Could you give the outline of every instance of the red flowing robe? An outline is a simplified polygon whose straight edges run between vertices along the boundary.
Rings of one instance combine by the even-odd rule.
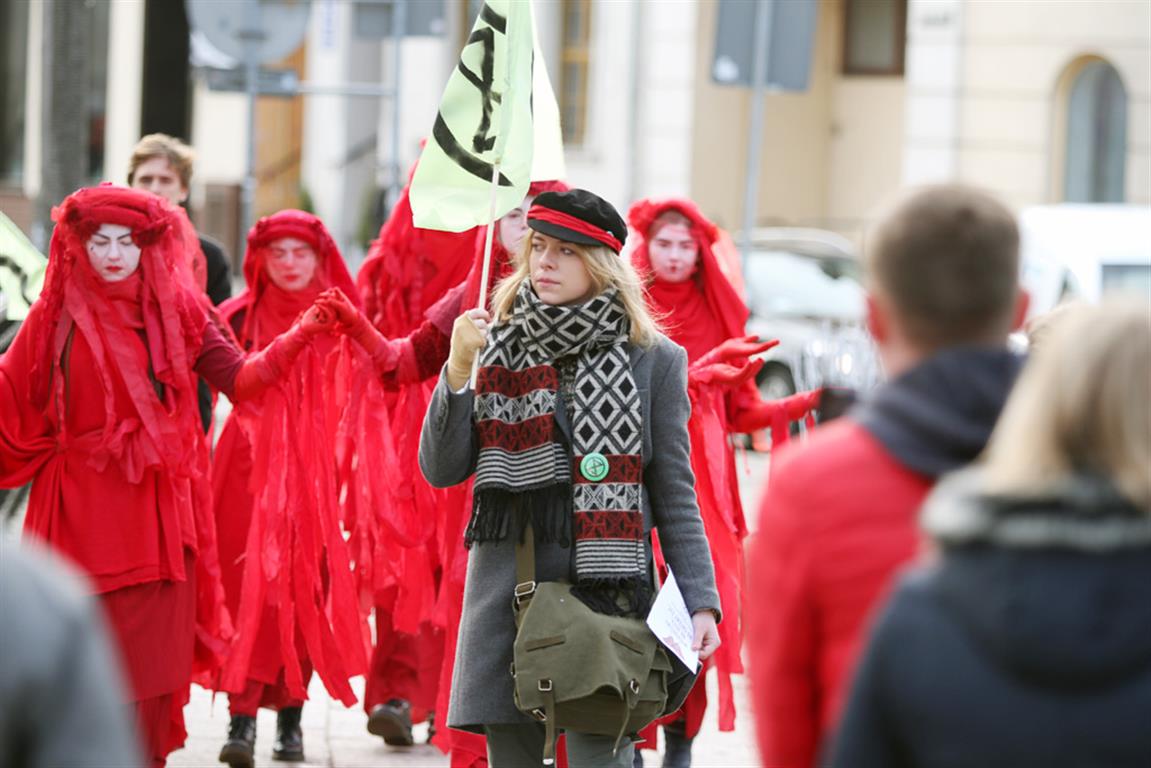
[[[730,675],[744,672],[740,654],[742,639],[742,596],[745,579],[743,541],[748,532],[739,493],[734,453],[728,433],[763,428],[765,415],[771,414],[772,435],[786,433],[787,417],[801,418],[814,402],[812,396],[799,396],[794,403],[773,409],[762,401],[753,381],[749,380],[733,391],[695,381],[688,374],[693,410],[689,426],[692,462],[699,506],[711,550],[724,619],[719,626],[721,646],[704,669],[714,668],[719,676],[719,730],[733,731],[736,712]],[[690,365],[727,340],[744,336],[749,311],[725,271],[731,269],[716,251],[726,239],[689,199],[641,200],[629,210],[629,225],[641,239],[630,256],[638,272],[649,281],[647,292],[648,303],[662,323],[668,336],[686,349]],[[656,218],[670,210],[689,218],[699,253],[695,275],[686,281],[675,284],[657,280],[652,273],[647,241]],[[687,738],[694,738],[700,729],[707,704],[706,687],[702,678],[694,687],[681,709]],[[655,725],[644,732],[646,748],[655,749]],[[682,716],[677,712],[664,722]]]
[[[417,691],[409,697],[418,708],[447,712],[467,562],[467,551],[461,544],[471,508],[471,485],[435,490],[424,481],[417,462],[419,434],[435,380],[449,353],[452,323],[461,312],[478,305],[487,228],[459,235],[411,228],[410,208],[397,219],[407,201],[406,191],[392,218],[381,232],[379,246],[359,274],[358,282],[369,318],[385,336],[396,338],[406,333],[413,350],[413,363],[382,376],[383,387],[396,393],[390,424],[400,465],[406,468],[399,494],[391,498],[392,507],[353,533],[352,542],[362,551],[386,529],[399,529],[398,541],[413,540],[420,525],[433,521],[422,546],[427,555],[419,554],[420,547],[408,545],[386,570],[373,566],[376,591],[384,605],[377,604],[378,639],[388,631],[411,632],[405,625],[420,629],[420,643],[432,637],[431,651],[412,652],[411,639],[377,648],[368,680],[365,708],[405,691]],[[383,271],[396,275],[397,269],[384,266],[397,254],[419,264],[415,255],[431,259],[437,274],[450,272],[457,276],[455,285],[438,297],[434,293],[444,280],[430,281],[417,291],[409,291],[392,276],[381,282]],[[486,766],[486,748],[482,735],[445,728],[438,729],[433,743],[450,755],[453,768]],[[510,272],[512,259],[497,237],[493,237],[487,296],[490,302],[491,287]],[[528,195],[568,189],[561,181],[533,182]],[[421,312],[401,314],[395,308],[412,306],[416,295],[426,305]],[[412,576],[430,565],[434,570],[434,586],[429,592],[427,579]],[[418,324],[403,334],[389,331],[413,320]],[[414,710],[414,720],[424,714]]]
[[[371,592],[375,608],[376,642],[366,679],[365,712],[393,698],[407,700],[413,705],[413,722],[423,721],[434,708],[444,644],[442,629],[433,622],[431,612],[442,571],[438,542],[438,514],[446,495],[424,482],[417,465],[418,434],[432,389],[431,381],[422,380],[389,390],[384,400],[396,450],[389,472],[391,504],[385,505],[385,514],[400,514],[412,523],[394,522],[406,531],[379,543],[374,565],[360,573],[371,578],[360,589]],[[457,233],[415,228],[406,187],[357,274],[357,286],[369,321],[388,339],[407,336],[421,327],[430,308],[468,275],[474,252],[475,230]]]
[[[151,194],[108,186],[74,192],[53,214],[57,223],[44,290],[0,364],[0,486],[13,487],[32,481],[24,534],[41,539],[85,570],[115,632],[146,749],[153,765],[163,765],[166,755],[184,742],[183,708],[192,678],[203,682],[211,676],[232,625],[223,606],[207,483],[208,454],[200,429],[193,370],[229,392],[243,358],[211,321],[197,299],[188,264],[186,236],[191,230],[182,214]],[[141,250],[139,270],[117,283],[105,282],[88,263],[87,238],[104,222],[128,227]]]
[[[237,625],[237,636],[218,688],[229,693],[233,714],[253,715],[259,706],[278,708],[302,703],[313,666],[332,695],[350,706],[355,700],[347,679],[364,671],[367,631],[360,614],[335,501],[337,497],[334,426],[338,417],[324,367],[338,344],[334,337],[318,337],[296,362],[283,385],[269,392],[259,403],[241,403],[230,414],[217,445],[213,469],[214,506],[225,591]],[[355,300],[353,282],[332,239],[318,218],[302,211],[286,210],[260,220],[250,233],[244,266],[248,289],[219,308],[246,350],[257,352],[290,327],[323,289],[337,286]],[[300,291],[285,291],[271,282],[266,271],[267,245],[284,236],[309,242],[318,258],[312,283]],[[342,354],[353,351],[347,342],[340,342]]]

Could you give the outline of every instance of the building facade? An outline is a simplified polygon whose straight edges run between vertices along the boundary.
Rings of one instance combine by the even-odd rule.
[[[1151,4],[1143,0],[820,0],[808,91],[767,94],[756,224],[817,226],[857,236],[883,200],[905,184],[957,180],[991,188],[1016,207],[1059,201],[1151,203]],[[596,190],[622,207],[649,195],[687,195],[729,230],[741,226],[751,99],[749,90],[716,84],[711,77],[719,4],[717,0],[534,0],[539,37],[563,118],[569,182]],[[272,67],[291,68],[315,91],[305,97],[260,99],[257,114],[257,215],[302,204],[325,218],[354,265],[390,200],[385,191],[406,179],[479,5],[475,0],[447,0],[431,34],[404,38],[397,53],[389,38],[366,31],[360,4],[344,0],[313,0],[306,38],[297,53]],[[210,91],[189,61],[204,57],[179,5],[161,0],[84,3],[92,15],[88,87],[89,178],[122,181],[131,147],[142,133],[162,129],[189,139],[199,152],[191,206],[200,227],[239,247],[239,189],[245,173],[246,96]],[[0,207],[30,229],[43,166],[40,143],[43,108],[43,3],[13,0],[2,5],[3,72],[0,78]],[[338,94],[350,85],[390,87],[398,73],[399,97]]]

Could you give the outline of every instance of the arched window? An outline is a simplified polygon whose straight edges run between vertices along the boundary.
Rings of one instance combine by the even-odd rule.
[[[1125,170],[1127,150],[1127,95],[1123,84],[1115,68],[1103,60],[1092,60],[1079,70],[1070,86],[1066,115],[1066,137],[1064,167],[1064,199],[1070,202],[1123,202],[1125,198]]]

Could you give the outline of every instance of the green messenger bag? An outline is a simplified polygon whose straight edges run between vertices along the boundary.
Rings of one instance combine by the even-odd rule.
[[[559,729],[615,737],[615,750],[627,735],[637,732],[666,713],[668,702],[668,677],[673,667],[663,647],[643,619],[602,615],[571,595],[571,585],[563,582],[535,583],[534,534],[530,523],[516,549],[517,584],[512,602],[517,626],[512,667],[516,708],[546,725],[544,765],[553,765]]]

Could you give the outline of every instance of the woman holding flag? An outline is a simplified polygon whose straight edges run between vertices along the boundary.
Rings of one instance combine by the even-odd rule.
[[[421,437],[420,464],[430,483],[445,488],[477,475],[474,506],[464,541],[471,548],[448,725],[486,734],[490,764],[498,768],[539,762],[545,747],[544,727],[520,712],[513,702],[510,669],[515,626],[510,600],[515,582],[514,541],[530,520],[535,542],[538,580],[570,580],[578,597],[595,610],[646,615],[652,591],[650,529],[657,524],[695,625],[695,645],[705,659],[718,645],[719,600],[693,489],[686,424],[688,412],[685,353],[660,333],[645,306],[637,276],[620,254],[627,227],[611,204],[584,190],[539,195],[526,216],[531,231],[511,276],[498,287],[491,311],[472,309],[455,321],[449,358],[434,393]],[[592,478],[576,469],[594,454],[615,465],[623,495],[634,500],[623,509],[602,509],[578,488]],[[630,745],[613,754],[613,738],[567,732],[570,766],[631,766],[633,751]],[[608,529],[633,539],[632,555],[622,556],[618,538],[605,538]],[[474,391],[467,382],[477,357],[480,363]],[[499,400],[504,418],[484,417]],[[552,426],[526,430],[528,420],[545,420]],[[525,393],[513,398],[501,393],[506,386]],[[529,452],[541,459],[523,463]],[[520,459],[505,460],[509,449]]]

